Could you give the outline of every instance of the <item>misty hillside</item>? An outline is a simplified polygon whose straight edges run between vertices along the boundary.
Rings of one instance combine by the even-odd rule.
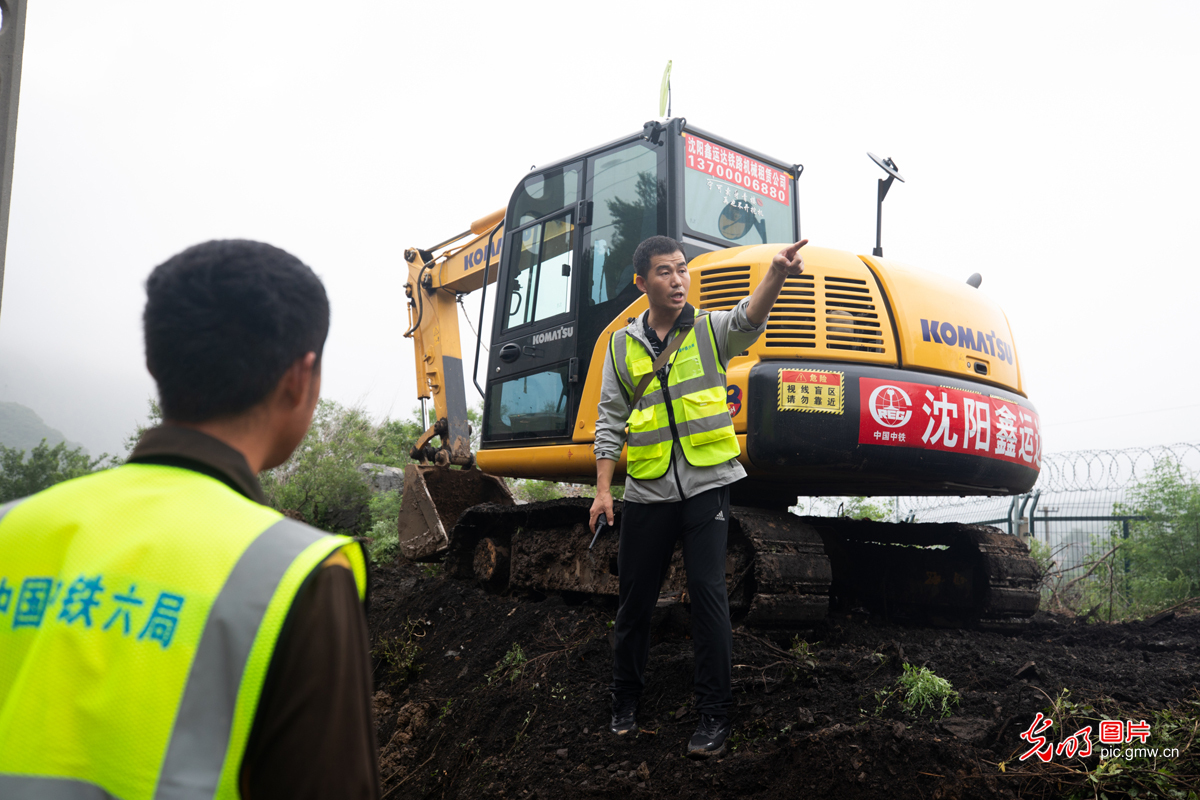
[[[49,426],[31,408],[12,402],[0,402],[0,445],[27,451],[35,447],[44,439],[50,447],[66,440],[66,436],[59,431]],[[69,447],[79,446],[73,442],[68,442]]]

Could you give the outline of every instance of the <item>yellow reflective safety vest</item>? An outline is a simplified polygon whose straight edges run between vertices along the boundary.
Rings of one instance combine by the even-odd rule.
[[[0,798],[183,800],[237,797],[241,764],[265,678],[283,623],[303,582],[330,555],[341,548],[349,560],[362,598],[366,590],[366,568],[360,547],[347,537],[328,535],[248,499],[214,478],[178,467],[132,464],[62,483],[32,497],[0,507]]]
[[[713,466],[737,457],[741,452],[726,401],[725,369],[716,350],[715,334],[709,314],[696,314],[694,325],[684,334],[685,341],[671,358],[665,391],[657,375],[652,379],[645,393],[631,410],[627,440],[627,473],[637,480],[648,480],[662,477],[669,468],[672,445],[677,438],[671,427],[672,418],[685,457],[694,467]],[[616,372],[631,397],[644,375],[652,371],[653,353],[637,338],[622,329],[613,335],[610,346]]]

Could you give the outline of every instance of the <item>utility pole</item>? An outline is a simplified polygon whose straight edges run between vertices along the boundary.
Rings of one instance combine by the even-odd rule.
[[[3,135],[0,139],[0,306],[2,306],[4,276],[14,159],[27,0],[6,0],[0,7],[0,104],[0,123],[3,127]]]

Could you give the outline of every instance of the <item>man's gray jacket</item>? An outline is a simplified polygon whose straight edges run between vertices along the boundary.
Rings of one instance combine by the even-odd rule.
[[[674,442],[670,469],[661,477],[650,481],[626,477],[624,500],[641,503],[675,502],[694,496],[706,490],[733,483],[746,475],[744,468],[734,459],[716,466],[696,467],[686,461],[680,443]],[[596,459],[619,460],[625,440],[625,429],[631,410],[630,399],[617,376],[612,360],[611,345],[606,351],[594,446]],[[756,328],[746,315],[749,298],[743,298],[733,310],[710,312],[718,355],[723,367],[728,365],[730,358],[748,348],[766,328],[766,322]],[[643,344],[648,352],[654,353],[644,329],[647,311],[616,335],[630,335]],[[679,328],[674,328],[674,335],[679,335]]]

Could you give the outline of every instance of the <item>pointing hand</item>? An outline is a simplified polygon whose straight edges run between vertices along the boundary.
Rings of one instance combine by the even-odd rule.
[[[775,255],[770,266],[788,276],[794,276],[802,274],[804,269],[804,260],[799,254],[799,250],[809,242],[806,238],[785,248]]]

